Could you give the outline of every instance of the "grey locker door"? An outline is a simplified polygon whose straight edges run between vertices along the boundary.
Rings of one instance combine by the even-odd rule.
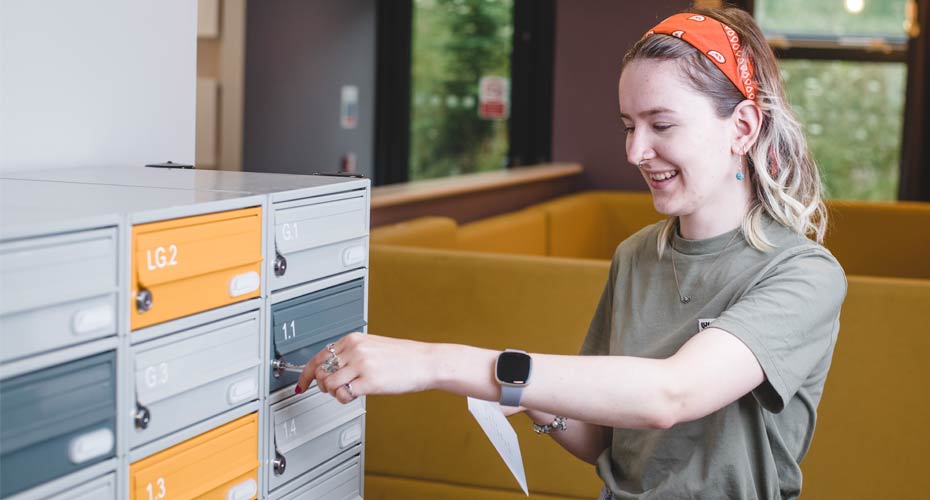
[[[364,312],[364,279],[357,279],[352,281],[272,305],[272,352],[273,360],[282,357],[290,363],[302,365],[329,343],[334,342],[344,335],[365,327]],[[270,380],[270,391],[275,391],[284,387],[295,385],[299,376],[295,373],[276,373],[272,368]]]
[[[115,228],[4,242],[0,243],[0,361],[29,356],[98,338],[116,334],[117,252]]]
[[[284,401],[271,408],[274,446],[269,448],[269,461],[283,457],[286,465],[283,469],[275,468],[270,478],[270,488],[275,489],[284,484],[301,477],[318,466],[339,456],[359,454],[364,435],[362,419],[365,411],[363,397],[343,405],[328,394],[314,389],[314,393],[302,399]],[[311,477],[319,474],[315,472]]]
[[[116,394],[116,353],[111,351],[12,378],[0,382],[0,496],[5,497],[115,456]]]
[[[271,289],[276,290],[367,266],[368,230],[368,209],[369,201],[366,189],[359,189],[351,191],[274,204],[274,225],[275,265],[272,270]]]
[[[148,413],[149,419],[144,426],[133,418],[130,445],[136,447],[258,398],[259,378],[261,361],[260,346],[260,325],[257,311],[211,323],[137,346],[133,354],[136,405]]]
[[[355,457],[334,467],[317,479],[303,486],[284,497],[284,500],[316,499],[321,500],[361,500],[361,492],[362,476],[359,457]]]

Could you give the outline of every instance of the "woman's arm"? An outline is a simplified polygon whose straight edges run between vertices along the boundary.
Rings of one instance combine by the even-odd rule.
[[[609,428],[667,428],[677,423],[700,418],[742,397],[764,381],[763,371],[752,352],[736,337],[720,329],[708,328],[690,339],[677,353],[666,359],[652,359],[621,356],[573,356],[533,354],[532,380],[523,393],[522,404],[527,408]],[[303,391],[315,378],[322,390],[345,402],[366,394],[395,394],[435,389],[491,401],[500,400],[500,388],[494,377],[494,365],[499,351],[452,344],[433,344],[362,334],[351,334],[338,341],[334,347],[340,359],[340,369],[328,374],[321,365],[331,354],[325,349],[308,362],[296,388]],[[589,446],[579,444],[580,456],[590,458]],[[598,439],[586,434],[576,443],[589,443]]]
[[[565,431],[553,430],[550,436],[566,450],[576,457],[590,464],[595,464],[601,453],[610,446],[611,429],[603,426],[576,420],[569,420]],[[535,410],[526,410],[525,414],[536,424],[543,425],[552,423],[556,416],[551,414]]]

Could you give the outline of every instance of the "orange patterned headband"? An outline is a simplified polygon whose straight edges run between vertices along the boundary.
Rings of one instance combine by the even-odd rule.
[[[695,47],[717,65],[717,66],[747,99],[754,100],[757,86],[754,80],[754,69],[744,51],[737,33],[725,24],[707,16],[689,13],[681,13],[668,17],[645,34],[644,38],[657,33],[676,37]]]

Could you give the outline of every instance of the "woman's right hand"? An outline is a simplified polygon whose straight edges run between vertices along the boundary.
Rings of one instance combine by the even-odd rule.
[[[305,391],[314,379],[321,391],[329,393],[343,403],[347,403],[360,396],[375,394],[399,394],[427,390],[432,388],[433,379],[430,344],[355,332],[347,335],[333,344],[332,348],[339,360],[338,369],[326,371],[325,363],[332,355],[328,347],[323,349],[306,364],[295,389],[299,393]]]

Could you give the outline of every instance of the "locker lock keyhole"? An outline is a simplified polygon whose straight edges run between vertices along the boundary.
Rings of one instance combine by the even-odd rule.
[[[136,308],[139,313],[143,313],[151,309],[153,301],[153,297],[152,293],[148,290],[143,288],[144,289],[140,289],[136,296]]]
[[[145,407],[137,403],[136,408],[134,419],[136,428],[140,430],[146,430],[150,422],[151,416],[150,411]]]
[[[280,453],[276,451],[275,459],[273,462],[273,466],[274,474],[278,476],[283,475],[286,469],[287,462],[285,457]]]
[[[283,374],[286,366],[286,361],[283,356],[279,356],[271,362],[273,373],[273,378],[279,378]]]
[[[275,276],[280,277],[286,274],[287,267],[287,262],[286,258],[279,253],[276,253],[274,264],[274,270]]]

